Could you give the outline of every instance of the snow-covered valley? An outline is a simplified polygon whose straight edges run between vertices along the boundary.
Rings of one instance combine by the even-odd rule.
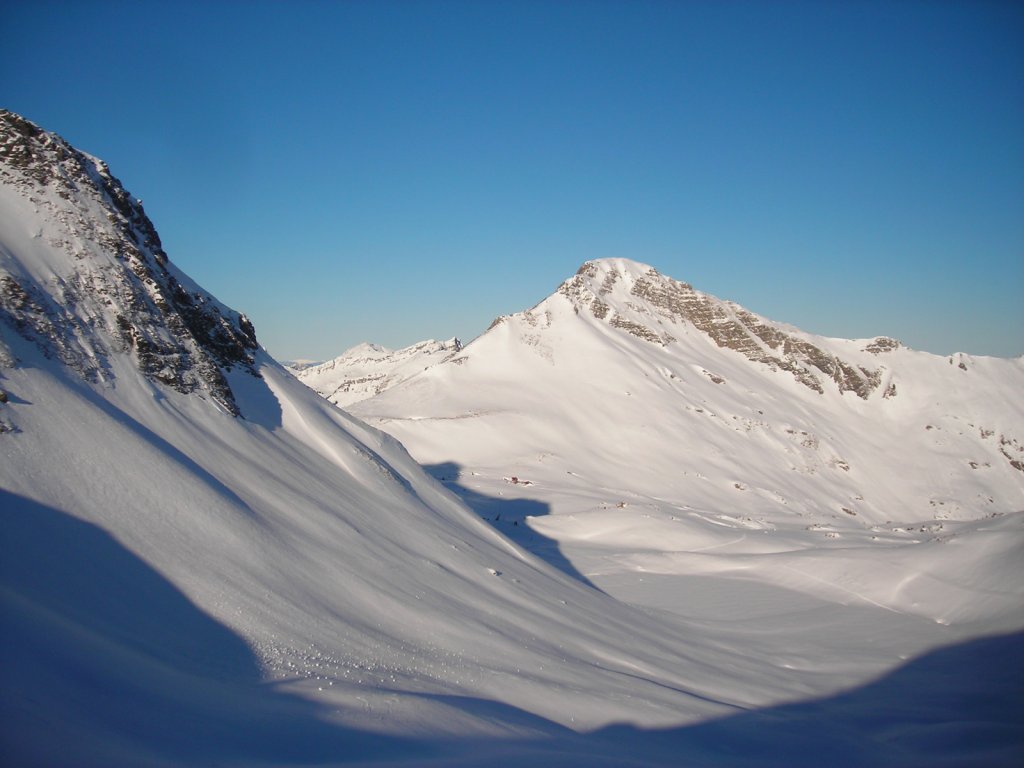
[[[101,163],[9,112],[0,115],[0,488],[2,496],[2,763],[14,765],[1010,765],[1021,756],[1024,684],[1019,663],[1024,627],[1024,415],[1017,396],[1024,383],[1024,361],[924,355],[883,339],[854,342],[811,338],[697,294],[624,259],[593,262],[535,309],[506,318],[465,348],[423,348],[437,359],[406,354],[398,376],[383,377],[368,347],[360,369],[333,366],[373,385],[364,390],[322,377],[319,387],[374,395],[342,411],[299,382],[260,348],[249,320],[209,296],[169,261],[146,215]]]

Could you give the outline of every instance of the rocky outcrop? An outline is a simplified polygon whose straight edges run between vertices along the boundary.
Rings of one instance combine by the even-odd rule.
[[[132,198],[103,162],[76,150],[58,136],[9,111],[0,111],[0,182],[15,189],[31,203],[39,215],[48,246],[68,254],[70,269],[42,277],[17,270],[8,261],[0,261],[0,320],[26,339],[33,341],[47,356],[59,358],[90,381],[105,377],[110,353],[129,352],[146,378],[184,393],[203,391],[235,415],[239,412],[223,372],[239,367],[255,376],[254,354],[258,347],[252,323],[244,316],[225,307],[203,291],[184,285],[185,278],[170,265],[157,232],[138,200]]]
[[[902,345],[898,340],[887,337],[877,337],[864,347],[864,351],[869,352],[876,355],[894,351],[900,348]]]
[[[572,302],[577,312],[588,311],[596,318],[648,342],[666,345],[676,340],[659,325],[658,318],[673,324],[687,324],[707,335],[717,346],[735,351],[753,362],[790,373],[800,383],[819,393],[824,393],[823,380],[831,380],[841,392],[851,392],[865,399],[881,384],[881,371],[867,369],[848,362],[734,304],[697,291],[691,285],[663,276],[652,268],[644,268],[636,275],[625,275],[612,262],[590,261],[581,266],[576,275],[561,285],[557,292]],[[898,348],[899,342],[881,337],[868,346],[868,351],[879,353]],[[609,297],[617,286],[629,283],[628,294],[634,301],[613,303]]]

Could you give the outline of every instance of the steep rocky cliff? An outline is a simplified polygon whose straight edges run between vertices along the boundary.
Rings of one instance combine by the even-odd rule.
[[[132,197],[101,161],[73,148],[62,138],[9,111],[0,111],[0,183],[6,202],[0,236],[0,330],[14,332],[92,381],[110,378],[109,356],[129,353],[140,371],[150,380],[184,393],[203,392],[237,416],[237,405],[224,373],[236,367],[258,376],[253,366],[257,342],[249,319],[225,307],[174,268],[139,200]],[[0,366],[18,364],[10,345],[0,337]],[[27,263],[16,263],[11,253],[36,251],[39,257]],[[73,258],[61,261],[47,257],[46,248],[65,252]],[[47,247],[34,249],[35,241]]]

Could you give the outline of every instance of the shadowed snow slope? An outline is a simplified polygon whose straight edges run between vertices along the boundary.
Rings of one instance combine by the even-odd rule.
[[[724,729],[746,727],[731,716],[835,691],[892,667],[897,657],[966,636],[913,612],[891,612],[875,638],[882,652],[866,652],[842,635],[876,616],[877,607],[855,601],[850,605],[768,584],[770,599],[795,610],[790,626],[828,628],[780,653],[778,611],[756,621],[738,613],[733,623],[627,604],[586,585],[518,546],[423,471],[395,439],[347,415],[301,384],[258,348],[252,326],[173,268],[144,212],[100,162],[13,114],[0,112],[0,517],[2,524],[0,762],[21,765],[323,765],[336,763],[613,765],[748,762],[750,752],[730,753],[686,726],[725,716]],[[975,583],[989,588],[991,573],[1012,563],[1018,530],[1007,517],[974,526],[983,547],[965,534],[947,548],[967,561],[984,551],[993,563],[975,568]],[[972,738],[1005,731],[1004,707],[964,727]],[[1006,739],[980,754],[1000,760],[1015,746]],[[934,728],[954,716],[942,706],[928,721]],[[766,738],[761,720],[751,733]]]

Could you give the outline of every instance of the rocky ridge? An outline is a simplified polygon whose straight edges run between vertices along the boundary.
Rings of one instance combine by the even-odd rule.
[[[20,268],[3,252],[11,250],[0,240],[0,324],[35,344],[49,357],[59,359],[90,382],[110,377],[110,355],[128,352],[146,378],[184,393],[203,391],[235,416],[239,411],[224,373],[237,367],[255,376],[254,354],[258,347],[252,323],[244,316],[223,306],[173,267],[141,202],[131,196],[103,162],[75,149],[62,138],[9,111],[0,111],[0,181],[5,189],[20,196],[28,210],[46,219],[47,226],[27,235],[74,256],[72,271],[40,265],[32,272]],[[17,363],[11,348],[0,339],[0,364],[9,367]],[[12,223],[2,237],[17,237]]]
[[[585,262],[576,274],[559,287],[558,294],[569,300],[577,312],[586,311],[612,326],[651,343],[667,346],[677,341],[670,331],[671,325],[688,324],[705,334],[720,348],[729,349],[771,369],[788,372],[803,385],[819,393],[824,393],[823,380],[833,381],[841,393],[849,391],[866,400],[879,386],[882,378],[880,370],[867,368],[848,362],[736,305],[696,290],[690,285],[665,276],[645,265],[632,265],[643,271],[634,275],[631,269],[615,267],[617,259]],[[865,347],[865,351],[880,354],[900,347],[898,341],[880,336]],[[620,283],[625,283],[627,298],[613,308],[609,297]]]

